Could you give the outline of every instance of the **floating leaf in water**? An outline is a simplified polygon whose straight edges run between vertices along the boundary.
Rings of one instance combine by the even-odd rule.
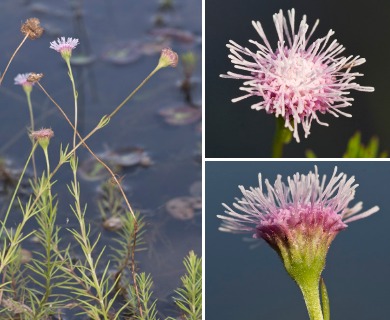
[[[111,164],[116,166],[127,167],[138,165],[145,167],[151,166],[153,163],[146,151],[140,147],[125,147],[127,148],[122,148],[114,150],[107,151],[99,155],[101,158]]]
[[[26,249],[21,249],[20,253],[21,261],[22,264],[29,263],[32,259],[32,255],[31,251],[30,251]]]
[[[102,59],[109,62],[120,65],[131,63],[137,61],[142,55],[142,47],[138,41],[122,41],[115,43],[111,44],[102,54]]]
[[[153,163],[147,153],[143,148],[137,147],[129,147],[125,148],[121,148],[116,150],[108,150],[102,153],[96,155],[111,168],[115,172],[119,171],[125,167],[139,166],[146,167],[151,166]],[[109,174],[105,167],[100,163],[92,156],[81,163],[80,168],[80,172],[84,179],[92,181],[98,180],[109,177]]]
[[[170,47],[171,43],[167,40],[162,40],[164,41],[157,41],[159,42],[153,41],[146,41],[140,44],[141,50],[143,54],[147,55],[160,54],[162,50],[163,49],[169,47]]]
[[[202,206],[202,201],[200,197],[193,197],[186,196],[182,197],[173,198],[166,203],[165,207],[168,213],[174,218],[180,220],[192,220],[195,216],[197,211],[201,210]]]
[[[117,231],[123,228],[123,224],[122,219],[118,216],[112,216],[104,221],[102,224],[103,228],[110,231]]]
[[[93,55],[88,55],[80,54],[78,55],[72,55],[70,61],[72,65],[77,66],[83,66],[91,64],[96,61],[96,57]]]
[[[44,29],[44,35],[46,35],[52,37],[59,37],[63,35],[64,33],[64,31],[59,27],[51,23],[46,22],[42,24],[42,26]]]
[[[83,178],[90,181],[94,181],[102,179],[107,178],[109,174],[104,166],[100,163],[99,163],[95,158],[91,157],[82,162],[79,168],[80,173]]]
[[[178,107],[173,107],[165,108],[159,111],[159,115],[163,116],[165,122],[172,125],[178,126],[191,124],[196,122],[201,119],[202,113],[199,108],[186,105],[182,105]]]
[[[159,10],[170,10],[174,9],[174,1],[172,0],[159,0]]]
[[[70,14],[64,10],[54,9],[54,7],[46,5],[47,4],[41,3],[31,3],[33,4],[29,5],[29,8],[33,13],[38,14],[54,16],[61,17],[66,17],[70,16]]]
[[[188,43],[193,43],[196,39],[195,35],[192,32],[184,30],[173,28],[166,27],[164,28],[156,28],[150,31],[150,33],[154,36],[166,39],[171,39],[179,42]]]
[[[142,40],[122,41],[112,44],[103,52],[102,57],[103,60],[116,64],[126,64],[131,63],[136,61],[144,55],[150,56],[148,55],[160,54],[162,49],[170,46],[170,41],[164,39],[160,41],[150,40]]]

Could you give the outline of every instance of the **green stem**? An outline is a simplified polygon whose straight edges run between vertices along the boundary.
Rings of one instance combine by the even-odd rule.
[[[4,227],[5,229],[5,225],[10,212],[16,197],[18,191],[22,180],[26,171],[28,165],[32,156],[34,153],[35,149],[38,144],[36,143],[35,143],[32,148],[32,150],[26,162],[22,172],[20,176],[16,187],[13,194],[6,213],[1,223],[2,227],[1,226],[1,230],[2,232]]]
[[[121,104],[116,107],[116,109],[107,117],[111,118],[122,108],[124,104],[126,104],[139,89],[162,67],[158,65],[140,84],[125,98]]]
[[[74,125],[73,144],[73,149],[76,145],[77,128],[78,124],[78,96],[75,84],[71,66],[70,62],[70,58],[66,59],[65,59],[68,69],[69,77],[71,81],[72,85],[73,94],[74,98],[74,108],[75,116]]]
[[[45,312],[45,308],[48,301],[52,293],[52,276],[53,271],[52,250],[52,240],[54,231],[55,215],[55,210],[53,210],[53,200],[51,192],[50,173],[50,165],[48,153],[48,146],[42,148],[43,149],[46,162],[46,174],[48,183],[47,188],[47,198],[45,197],[42,198],[43,201],[41,214],[45,225],[45,243],[44,243],[46,254],[46,261],[45,284],[45,291],[44,295],[39,303],[39,306],[36,311],[34,319],[40,319],[42,316],[42,312]]]
[[[324,319],[325,320],[330,320],[330,312],[329,299],[325,283],[322,277],[321,279],[320,286],[321,296],[322,308]]]
[[[319,284],[318,278],[314,281],[307,281],[306,280],[304,284],[298,284],[302,292],[306,305],[310,319],[311,320],[324,320],[320,301]]]
[[[9,67],[14,58],[19,50],[27,39],[29,35],[29,33],[25,35],[25,36],[12,55],[9,61],[8,62],[6,67],[0,78],[0,87],[2,83]]]
[[[50,164],[48,154],[48,150],[49,149],[45,148],[43,149],[46,161],[47,177],[47,178],[50,183]]]
[[[25,90],[28,106],[29,110],[30,120],[30,126],[31,132],[35,131],[35,128],[33,111],[31,99],[31,90]],[[37,179],[37,175],[35,159],[35,154],[33,154],[32,157],[32,162],[34,177],[35,182]],[[34,140],[31,138],[32,145],[34,145]]]
[[[105,320],[108,320],[108,312],[105,298],[103,293],[103,289],[100,284],[95,271],[95,265],[92,260],[91,253],[92,249],[89,242],[85,224],[83,214],[81,207],[80,196],[80,191],[77,176],[76,138],[77,134],[78,116],[78,103],[77,105],[78,95],[76,89],[73,75],[70,62],[70,58],[65,59],[68,67],[69,75],[72,85],[74,100],[75,119],[74,124],[73,147],[73,153],[71,161],[73,161],[72,169],[73,173],[74,190],[75,204],[75,209],[80,225],[81,232],[84,243],[85,248],[88,248],[88,251],[86,255],[87,260],[91,270],[92,279],[97,290],[97,296],[101,309],[102,315]]]
[[[272,157],[275,158],[281,158],[283,153],[283,149],[284,145],[289,143],[291,139],[291,131],[287,128],[285,128],[284,124],[285,120],[281,117],[277,117],[279,118],[276,118],[276,129],[273,142]]]
[[[127,103],[129,99],[131,99],[138,90],[162,67],[157,66],[141,83],[141,84],[136,87],[122,102],[120,105],[118,105],[114,111],[109,114],[111,115],[106,116],[106,118],[110,119]],[[69,159],[71,155],[73,155],[78,148],[97,131],[101,129],[103,126],[101,125],[101,121],[99,121],[99,123],[82,139],[81,140],[73,149],[66,154],[65,159]]]

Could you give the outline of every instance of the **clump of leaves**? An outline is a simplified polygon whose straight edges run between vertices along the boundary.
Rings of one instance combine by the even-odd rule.
[[[186,274],[180,278],[183,286],[175,291],[178,296],[174,298],[176,304],[181,310],[183,314],[181,319],[190,320],[202,320],[202,259],[197,257],[197,255],[192,251],[190,251],[188,256],[184,260],[184,265],[186,269]],[[168,318],[168,320],[175,320],[172,318]]]
[[[347,147],[345,154],[344,152],[343,158],[386,158],[388,155],[386,151],[379,152],[379,139],[376,137],[372,137],[369,141],[367,145],[364,145],[361,140],[361,132],[357,132],[349,139]],[[316,158],[315,153],[311,150],[306,150],[306,158]]]

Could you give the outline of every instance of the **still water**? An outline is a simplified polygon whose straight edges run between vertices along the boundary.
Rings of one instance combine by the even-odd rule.
[[[74,51],[74,56],[88,59],[76,62],[73,68],[79,93],[80,115],[80,131],[83,136],[94,127],[103,115],[111,112],[149,73],[155,66],[159,57],[159,44],[167,45],[180,54],[191,52],[195,54],[197,62],[191,77],[190,104],[178,86],[183,77],[183,66],[179,63],[178,68],[166,68],[152,78],[106,127],[89,140],[89,146],[97,153],[106,154],[114,150],[125,150],[144,149],[153,165],[124,168],[117,173],[124,177],[123,183],[128,197],[133,207],[143,212],[147,223],[149,252],[137,254],[140,269],[153,275],[155,283],[154,292],[159,301],[163,317],[175,313],[171,297],[184,271],[182,260],[191,249],[201,256],[201,217],[199,207],[192,216],[181,219],[168,213],[165,204],[174,197],[200,196],[201,166],[199,162],[201,135],[199,115],[187,125],[169,125],[160,114],[166,108],[192,105],[196,109],[201,108],[201,1],[195,0],[182,1],[169,10],[161,9],[158,1],[113,1],[107,0],[85,1],[15,1],[7,0],[0,3],[1,28],[0,35],[2,40],[0,61],[3,67],[22,38],[19,31],[21,23],[30,17],[38,17],[46,31],[42,38],[27,42],[16,57],[0,89],[1,119],[0,133],[1,139],[0,153],[17,169],[22,166],[29,152],[30,144],[25,128],[29,125],[28,111],[23,90],[13,84],[13,78],[19,73],[33,72],[44,73],[43,86],[73,119],[72,92],[65,65],[59,54],[49,48],[49,42],[60,36],[80,38],[80,44]],[[41,90],[35,86],[32,93],[33,106],[36,118],[36,127],[51,127],[56,134],[50,145],[52,163],[58,162],[59,146],[71,142],[73,132]],[[104,179],[85,179],[80,175],[82,203],[88,203],[87,219],[92,225],[94,234],[102,232],[103,236],[99,246],[110,245],[114,234],[103,229],[97,205],[98,189]],[[72,200],[65,187],[71,180],[71,171],[64,167],[56,177],[58,181],[54,189],[59,195],[58,223],[65,227],[76,227],[76,221],[69,207]],[[81,164],[89,158],[86,149],[78,152]],[[39,172],[45,168],[42,156],[38,151],[37,160]],[[70,241],[69,234],[63,232],[64,242]],[[31,250],[36,250],[33,243],[25,246]],[[141,53],[137,51],[141,45],[145,50]]]

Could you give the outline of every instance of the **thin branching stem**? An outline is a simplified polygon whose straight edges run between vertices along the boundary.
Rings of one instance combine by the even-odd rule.
[[[108,118],[112,118],[123,106],[124,105],[128,102],[141,87],[161,68],[162,67],[157,66],[139,85],[124,99],[108,117]]]
[[[21,182],[22,181],[27,168],[31,158],[34,153],[38,143],[36,142],[33,146],[29,156],[27,160],[20,176],[17,184],[13,194],[6,213],[4,218],[1,224],[3,225],[0,230],[1,234],[2,232],[5,227],[6,222],[14,202],[20,186]]]
[[[78,123],[78,96],[72,71],[71,65],[70,63],[70,59],[68,58],[69,59],[65,59],[68,69],[69,77],[71,81],[74,98],[74,114],[75,112],[74,119],[74,123],[73,130],[74,128],[73,141],[73,148],[74,148],[76,144],[76,140]]]
[[[5,69],[0,78],[0,87],[2,83],[8,69],[12,61],[24,43],[27,39],[29,37],[30,33],[27,33],[21,42],[12,55]]]
[[[103,127],[100,121],[95,128],[90,131],[84,138],[82,138],[75,127],[62,109],[44,88],[38,81],[38,85],[59,110],[71,127],[74,129],[74,133],[80,138],[80,142],[71,149],[64,158],[67,160],[76,150],[76,149],[82,145],[84,145],[90,153],[94,156],[96,160],[104,166],[108,171],[117,185],[133,217],[134,221],[134,230],[133,249],[131,253],[131,264],[132,276],[135,289],[137,297],[140,314],[142,315],[142,309],[140,301],[138,288],[137,284],[136,273],[135,250],[137,239],[138,227],[138,223],[133,210],[123,189],[121,186],[120,182],[116,176],[108,166],[89,148],[85,142],[88,139],[97,131]],[[157,66],[124,100],[120,103],[110,115],[105,118],[110,119],[134,96],[134,95],[161,67]],[[54,173],[59,169],[60,163],[59,163],[56,168],[53,172]]]
[[[31,99],[31,90],[27,90],[29,91],[26,91],[27,104],[28,104],[30,119],[30,129],[32,133],[35,130],[34,117]],[[32,163],[34,176],[34,180],[36,183],[37,179],[37,175],[35,159],[35,154],[33,154],[32,157]],[[33,146],[34,143],[34,140],[31,138],[30,137]]]
[[[85,137],[84,139],[83,146],[87,149],[96,160],[105,167],[118,187],[128,208],[132,215],[134,220],[133,250],[131,250],[131,265],[132,277],[137,297],[139,304],[139,308],[140,314],[142,314],[142,310],[139,298],[139,293],[137,283],[136,274],[135,251],[137,240],[138,231],[139,227],[138,226],[138,222],[133,210],[121,184],[117,177],[110,167],[95,154],[85,142]],[[42,90],[58,109],[72,128],[75,129],[74,125],[72,123],[64,111],[39,82],[37,83]],[[75,132],[82,142],[83,141],[82,137],[77,130]],[[122,267],[122,272],[124,269]]]

